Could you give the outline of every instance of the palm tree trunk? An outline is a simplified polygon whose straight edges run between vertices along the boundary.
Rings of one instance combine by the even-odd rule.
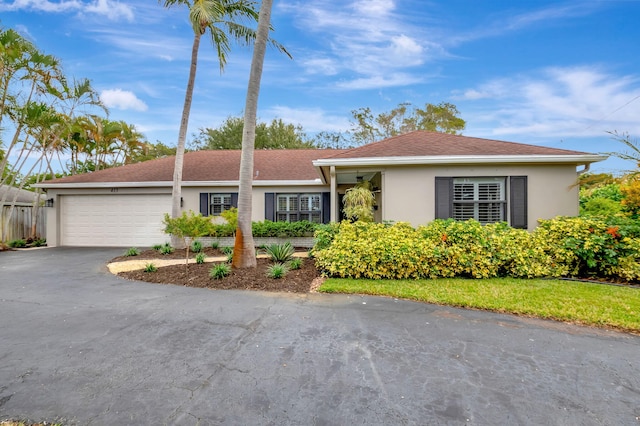
[[[171,217],[174,218],[180,217],[181,213],[181,190],[186,137],[195,81],[199,46],[201,38],[201,32],[196,32],[194,36],[189,77],[185,96],[177,146],[176,151],[173,177],[172,200],[172,206]],[[172,235],[171,242],[174,247],[183,248],[184,243],[179,237]]]
[[[34,192],[34,199],[32,204],[31,213],[30,233],[29,237],[34,240],[39,237],[37,234],[37,227],[40,204],[40,196],[42,191],[40,188],[36,188]],[[40,167],[36,176],[35,184],[39,184],[42,177],[42,172],[43,162],[41,162]],[[43,155],[46,162],[47,157],[46,154],[46,149],[43,148]]]
[[[252,234],[252,195],[253,163],[258,99],[267,40],[269,35],[270,19],[273,0],[263,0],[260,8],[257,31],[252,60],[245,107],[244,124],[243,132],[238,203],[238,219],[232,264],[234,268],[248,268],[257,266],[254,242]]]

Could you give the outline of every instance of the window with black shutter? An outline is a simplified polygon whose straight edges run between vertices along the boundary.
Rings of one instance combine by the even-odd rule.
[[[512,227],[527,229],[527,176],[513,176],[508,178],[502,177],[466,177],[462,178],[446,177],[435,177],[435,217],[439,219],[452,218],[456,220],[465,220],[474,219],[484,224],[504,221],[508,221]],[[507,181],[509,186],[509,190],[507,194]],[[509,218],[506,211],[510,211]]]

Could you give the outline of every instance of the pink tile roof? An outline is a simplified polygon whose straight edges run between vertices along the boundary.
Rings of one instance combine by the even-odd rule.
[[[338,153],[341,150],[330,150],[302,149],[300,150],[256,150],[254,154],[254,181],[275,180],[314,180],[320,178],[311,161]],[[119,182],[172,182],[175,156],[158,159],[89,173],[70,176],[47,182],[48,184]],[[235,181],[239,180],[240,150],[206,150],[186,153],[184,158],[183,177],[183,182],[196,181]]]
[[[334,159],[342,159],[388,157],[452,156],[476,156],[509,155],[525,156],[540,155],[583,155],[588,153],[569,150],[517,143],[425,131],[416,131],[396,136],[355,148],[337,153],[329,158]]]

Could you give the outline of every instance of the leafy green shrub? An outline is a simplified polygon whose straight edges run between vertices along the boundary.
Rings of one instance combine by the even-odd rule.
[[[235,228],[228,223],[217,223],[211,225],[209,231],[209,236],[214,237],[222,238],[223,237],[232,237],[235,232]]]
[[[332,223],[328,224],[319,225],[316,229],[314,236],[314,246],[312,251],[325,249],[329,247],[333,241],[335,237],[340,230],[340,223]]]
[[[437,220],[418,230],[421,234],[433,248],[435,263],[432,268],[441,276],[464,276],[476,278],[485,278],[498,275],[499,264],[489,255],[492,251],[492,241],[486,228],[477,221],[473,220],[461,222],[450,219],[448,220]]]
[[[366,278],[376,279],[385,278],[393,279],[398,278],[419,278],[433,275],[428,271],[433,250],[414,228],[404,222],[397,223],[390,227],[381,224],[358,221],[353,223],[343,222],[340,226],[339,232],[334,236],[331,244],[326,249],[313,249],[317,267],[325,274],[337,277]]]
[[[607,198],[601,198],[592,198],[586,201],[580,211],[581,216],[594,217],[601,217],[605,218],[615,216],[619,214],[622,211],[623,207],[621,203]]]
[[[286,264],[282,263],[274,263],[268,267],[266,275],[270,278],[274,279],[278,279],[282,278],[286,275],[289,270]]]
[[[233,259],[233,254],[234,248],[229,246],[225,246],[220,248],[221,252],[226,256],[228,264],[229,263],[231,263]]]
[[[537,244],[549,254],[551,260],[550,271],[552,276],[600,276],[604,277],[619,276],[628,279],[635,279],[640,277],[640,244],[636,238],[629,237],[624,230],[617,226],[610,225],[603,219],[560,217],[552,220],[542,220],[534,232],[533,237]]]
[[[225,219],[228,225],[232,228],[234,232],[237,227],[238,217],[238,209],[235,207],[231,207],[231,208],[223,211],[220,215],[221,217]]]
[[[163,244],[156,244],[152,246],[152,249],[159,252],[162,250],[163,246]]]
[[[295,251],[293,247],[290,242],[288,242],[281,244],[273,244],[266,247],[265,251],[267,255],[269,255],[272,261],[277,262],[283,263],[289,261],[292,257]]]
[[[195,258],[196,262],[196,264],[201,264],[205,263],[206,255],[205,253],[201,252],[199,253],[197,253]]]
[[[217,263],[219,264],[215,264],[212,268],[210,268],[209,274],[210,278],[215,279],[221,279],[229,275],[231,271],[231,268],[229,264],[223,263]]]
[[[638,174],[629,178],[620,188],[621,193],[624,198],[621,202],[624,208],[633,218],[638,219],[638,216],[640,216],[640,179],[638,179]]]
[[[213,241],[210,243],[210,247],[213,249],[218,249],[219,247],[219,242],[217,241]]]
[[[620,234],[630,238],[640,238],[640,220],[639,220],[624,216],[606,217],[606,224],[609,226],[618,226]]]
[[[543,221],[533,233],[510,227],[504,223],[484,225],[472,220],[461,222],[450,220],[437,220],[416,229],[403,222],[390,225],[343,222],[329,245],[321,249],[314,248],[316,266],[326,275],[338,277],[385,279],[455,277],[486,278],[500,276],[507,276],[528,278],[549,276],[606,277],[618,277],[628,280],[640,278],[640,239],[628,235],[624,226],[611,225],[601,220],[582,218],[557,218],[552,220]],[[638,230],[629,225],[629,229]]]
[[[46,245],[46,239],[42,238],[37,238],[39,239],[35,239],[32,244],[35,247],[40,247]]]
[[[600,184],[594,187],[586,189],[580,189],[580,203],[581,205],[591,199],[596,198],[603,198],[612,200],[617,202],[621,202],[623,200],[624,196],[621,190],[621,187],[619,183],[610,183],[606,184]]]
[[[302,264],[302,259],[298,257],[294,257],[296,258],[292,258],[288,263],[288,266],[290,270],[297,270],[301,268]]]
[[[27,243],[26,244],[26,240],[22,239],[15,239],[17,240],[13,240],[8,243],[9,247],[14,248],[21,248],[26,247]]]
[[[191,247],[191,251],[195,253],[200,253],[203,249],[203,244],[198,240],[196,240],[192,242]]]
[[[497,267],[497,276],[509,276],[517,278],[531,278],[549,276],[549,256],[534,240],[529,232],[523,229],[518,229],[512,228],[505,223],[493,224],[485,225],[485,229],[491,240],[491,255]]]
[[[155,272],[157,271],[157,267],[152,263],[147,263],[144,269],[144,272],[149,272],[147,273]]]
[[[313,236],[316,229],[322,225],[308,221],[290,222],[274,222],[266,220],[259,222],[252,222],[252,235],[256,238],[265,238],[270,237],[287,238]],[[234,235],[235,231],[235,227],[226,222],[221,224],[211,224],[209,235],[213,237],[230,237]]]
[[[174,248],[168,243],[165,243],[165,244],[161,246],[160,251],[161,254],[166,255],[170,254],[174,252]]]
[[[128,257],[135,256],[139,255],[140,253],[139,249],[135,247],[130,247],[132,248],[127,249],[125,253],[124,252],[124,256]]]

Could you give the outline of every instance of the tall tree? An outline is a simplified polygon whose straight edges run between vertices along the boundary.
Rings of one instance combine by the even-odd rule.
[[[282,119],[273,119],[270,123],[260,122],[256,124],[255,149],[302,149],[315,148],[313,142],[309,141],[301,126],[285,123]],[[243,117],[229,117],[216,129],[209,128],[201,129],[199,134],[196,138],[194,145],[197,149],[209,149],[213,150],[222,149],[241,149],[244,121]]]
[[[636,169],[628,172],[634,176],[640,174],[640,141],[634,138],[628,133],[619,133],[615,131],[611,132],[608,132],[612,137],[615,140],[621,143],[626,147],[626,151],[608,152],[605,154],[614,156],[623,160],[634,162],[636,165]]]
[[[121,132],[117,138],[120,143],[120,148],[114,160],[115,165],[130,164],[134,162],[134,158],[145,150],[147,146],[145,136],[136,129],[135,125],[121,121],[119,121]]]
[[[254,150],[258,100],[267,41],[269,35],[272,0],[263,0],[260,8],[257,31],[252,60],[245,106],[244,124],[239,182],[238,209],[238,218],[232,264],[233,268],[248,268],[257,266],[255,248],[252,233],[252,182],[253,178]]]
[[[235,21],[246,19],[250,21],[257,21],[258,15],[254,7],[254,2],[245,0],[164,0],[164,7],[168,8],[177,5],[186,5],[189,9],[189,17],[194,33],[194,38],[192,46],[190,71],[185,96],[178,138],[174,168],[172,195],[172,218],[179,218],[181,211],[180,205],[183,165],[187,130],[193,95],[200,41],[202,36],[208,32],[217,54],[221,73],[225,67],[232,40],[244,44],[250,44],[255,37],[255,31],[248,27]],[[172,243],[178,247],[182,244],[179,238],[172,236]]]
[[[443,102],[436,105],[427,102],[424,109],[418,108],[409,103],[402,103],[390,111],[374,115],[369,107],[360,108],[352,111],[353,123],[350,133],[353,144],[357,145],[374,142],[374,141],[417,130],[425,130],[453,134],[459,134],[466,126],[466,121],[459,117],[459,112],[456,106],[450,103]]]
[[[170,156],[175,156],[176,152],[176,147],[171,147],[159,141],[158,140],[155,144],[145,143],[140,151],[136,152],[131,159],[130,163],[137,163],[154,159],[162,158]]]

